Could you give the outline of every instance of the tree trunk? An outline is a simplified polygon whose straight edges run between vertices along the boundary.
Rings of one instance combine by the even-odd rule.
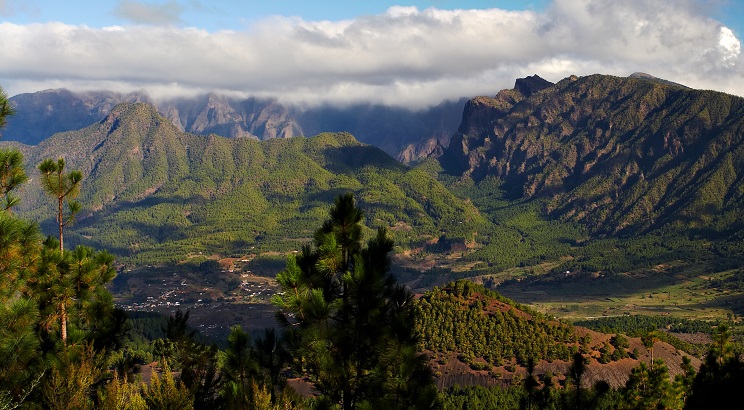
[[[352,397],[351,390],[347,385],[343,390],[343,406],[344,410],[353,410],[353,402]]]
[[[61,337],[64,345],[66,346],[67,336],[67,316],[65,302],[63,301],[60,305],[61,334]],[[63,199],[59,197],[58,204],[58,211],[59,233],[59,237],[60,253],[62,256],[64,251],[63,244]]]
[[[60,251],[62,254],[64,250],[63,245],[63,198],[59,198],[58,201],[58,213],[57,218],[58,216],[59,230],[59,235]]]
[[[61,336],[63,343],[63,345],[66,345],[67,335],[67,316],[65,304],[63,301],[60,305],[60,309],[61,331]]]

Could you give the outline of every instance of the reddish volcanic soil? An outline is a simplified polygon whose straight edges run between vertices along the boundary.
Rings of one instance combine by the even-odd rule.
[[[438,360],[431,360],[430,364],[436,375],[436,381],[439,388],[444,388],[456,385],[478,385],[489,386],[510,384],[515,374],[519,374],[522,379],[527,375],[526,369],[518,366],[511,373],[504,366],[495,367],[491,370],[474,370],[467,364],[457,359],[457,353],[448,355],[446,364],[442,365]],[[639,359],[628,358],[604,364],[597,362],[596,358],[591,360],[582,381],[583,387],[591,387],[595,382],[603,380],[609,383],[614,388],[624,386],[630,374],[631,370],[642,362],[650,363],[651,352],[643,346],[639,338],[629,338],[629,353],[638,348]],[[682,373],[681,367],[682,357],[688,355],[663,342],[655,342],[653,352],[654,359],[663,359],[668,368],[672,378],[677,374]],[[535,374],[542,375],[549,371],[556,375],[554,381],[561,384],[565,384],[565,376],[570,366],[570,362],[558,361],[549,362],[541,360],[536,367]],[[592,345],[601,345],[604,341],[608,341],[611,335],[606,335],[583,328],[577,328],[581,335],[591,334]],[[698,359],[690,356],[693,367],[698,368],[702,362]]]

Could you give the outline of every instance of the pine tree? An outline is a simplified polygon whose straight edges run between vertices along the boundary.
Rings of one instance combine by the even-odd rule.
[[[194,410],[216,408],[219,400],[219,393],[222,383],[219,367],[218,349],[216,345],[209,345],[195,341],[196,331],[189,329],[188,322],[190,311],[182,312],[179,308],[174,314],[168,317],[165,331],[166,335],[166,340],[160,339],[157,348],[164,358],[168,359],[171,366],[180,373],[179,381],[191,392]]]
[[[17,293],[25,290],[26,279],[35,271],[41,243],[37,226],[13,217],[6,212],[0,211],[0,302],[9,301],[15,297]]]
[[[41,174],[41,185],[45,192],[56,200],[57,210],[57,218],[59,233],[59,243],[60,251],[64,253],[64,239],[63,230],[65,226],[74,221],[76,215],[80,209],[80,204],[73,200],[78,196],[82,179],[82,172],[75,170],[65,173],[65,160],[60,158],[56,161],[50,159],[46,159],[39,164],[38,169]],[[66,201],[68,205],[68,214],[65,218],[64,211],[64,204]]]
[[[524,386],[526,393],[523,404],[521,408],[529,410],[537,406],[537,389],[539,386],[539,382],[535,373],[535,360],[533,357],[529,357],[527,361],[527,376],[524,381]]]
[[[220,368],[223,380],[222,392],[221,394],[228,409],[240,409],[247,408],[251,405],[252,399],[251,383],[253,382],[253,377],[257,371],[256,364],[252,357],[253,353],[251,339],[250,335],[243,330],[241,326],[233,326],[227,340],[228,345],[222,354]]]
[[[418,339],[414,331],[414,306],[412,292],[397,284],[390,272],[392,243],[383,228],[363,248],[362,243],[363,212],[357,208],[352,194],[338,196],[330,212],[330,217],[315,234],[313,246],[305,246],[299,254],[288,259],[287,268],[276,277],[285,293],[274,298],[286,327],[296,369],[311,375],[316,387],[328,400],[341,404],[345,410],[364,405],[378,408],[425,408],[437,405],[437,397],[431,374],[424,357],[416,351]]]
[[[713,342],[692,384],[692,389],[689,397],[686,402],[685,408],[689,409],[708,408],[726,408],[731,403],[737,403],[740,394],[739,390],[744,383],[744,363],[741,359],[743,353],[737,350],[731,340],[731,330],[728,324],[719,324],[716,328],[713,335]]]
[[[682,408],[680,397],[676,395],[669,376],[668,369],[662,359],[656,359],[652,366],[647,366],[646,363],[641,363],[636,367],[632,369],[624,390],[623,408],[632,409],[678,409]]]
[[[654,363],[655,363],[653,350],[655,342],[660,340],[659,334],[655,331],[650,331],[641,337],[641,340],[644,347],[648,349],[650,353],[650,357],[649,366],[653,367]]]
[[[569,369],[569,375],[573,384],[575,389],[574,400],[574,408],[579,409],[583,408],[582,392],[581,385],[583,377],[587,367],[587,359],[580,353],[578,352],[574,354],[572,363]]]
[[[0,87],[0,130],[6,126],[8,117],[14,114],[14,109],[12,105],[9,101],[7,95],[4,90]]]
[[[42,323],[47,330],[56,326],[55,322],[60,324],[60,335],[63,345],[67,344],[69,317],[73,314],[77,329],[88,331],[88,334],[81,336],[94,339],[98,336],[89,332],[95,329],[102,330],[100,326],[105,318],[98,317],[94,312],[106,311],[113,315],[113,301],[105,286],[115,277],[114,256],[106,251],[96,251],[92,248],[80,245],[70,252],[62,253],[58,247],[58,243],[53,237],[49,237],[43,242],[37,274],[29,283],[30,292],[39,302],[43,316]],[[123,316],[118,324],[123,326]]]
[[[44,160],[39,164],[38,169],[41,173],[41,184],[46,193],[55,198],[57,207],[57,218],[59,234],[59,246],[60,258],[64,253],[64,241],[63,228],[74,220],[75,216],[80,211],[80,204],[73,200],[79,193],[82,177],[82,173],[78,171],[65,172],[65,160],[61,158],[56,161],[49,159]],[[66,294],[70,289],[62,289],[65,294],[60,297],[59,310],[59,317],[61,325],[61,336],[63,344],[67,344],[67,300]],[[69,212],[66,218],[64,214],[64,202],[67,201]]]
[[[0,149],[0,194],[3,198],[2,208],[10,213],[11,208],[19,203],[19,198],[13,195],[12,191],[25,182],[28,178],[23,167],[23,156],[20,151],[13,149]]]
[[[4,303],[19,290],[24,282],[25,273],[34,268],[35,260],[38,254],[39,244],[38,228],[33,224],[27,223],[13,217],[11,208],[19,203],[19,198],[13,195],[13,191],[17,189],[28,179],[23,166],[23,156],[17,149],[0,149],[0,195],[4,199],[0,211],[0,302]],[[0,130],[5,124],[5,118],[13,113],[13,112],[1,87],[0,90]]]
[[[272,401],[276,402],[277,396],[277,390],[281,388],[283,383],[281,373],[286,363],[286,352],[282,343],[276,333],[275,329],[269,328],[264,331],[264,335],[256,340],[255,345],[255,351],[256,362],[264,374],[264,383],[269,385]]]
[[[23,156],[18,150],[0,149],[0,195],[3,199],[3,204],[0,210],[0,408],[19,408],[39,385],[46,366],[42,357],[38,354],[40,343],[35,331],[39,318],[39,312],[35,303],[24,294],[27,293],[26,280],[35,272],[40,246],[40,238],[37,226],[13,217],[11,210],[20,200],[11,193],[27,180],[23,165]],[[4,91],[0,87],[0,129],[5,126],[7,117],[13,114],[13,110]]]
[[[14,408],[13,405],[20,405],[33,390],[37,387],[46,367],[43,359],[39,353],[40,344],[35,329],[39,315],[38,310],[33,302],[26,298],[21,298],[11,303],[0,304],[0,408]]]
[[[0,408],[89,408],[93,406],[93,388],[99,382],[107,359],[101,352],[114,350],[120,343],[124,321],[123,312],[114,310],[113,299],[104,286],[113,279],[115,273],[113,256],[105,252],[95,252],[92,248],[78,247],[72,252],[64,252],[60,242],[51,237],[42,243],[37,225],[14,218],[10,211],[19,201],[11,193],[27,179],[23,169],[23,156],[17,151],[0,150],[0,195],[3,203],[0,212]],[[56,186],[66,186],[65,197],[72,198],[77,194],[81,177],[79,172],[65,174],[62,165],[56,175]],[[73,343],[59,350],[54,350],[60,337],[49,330],[59,324],[66,343],[68,314],[70,318]],[[6,117],[11,111],[0,89],[0,126],[4,125]],[[41,178],[54,185],[55,175],[48,174]],[[80,206],[74,204],[71,208],[73,216]],[[63,164],[61,160],[55,166]]]

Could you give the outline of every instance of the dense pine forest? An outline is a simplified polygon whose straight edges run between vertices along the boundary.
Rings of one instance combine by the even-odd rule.
[[[20,148],[0,147],[0,300],[0,409],[38,409],[296,409],[458,408],[551,409],[674,409],[723,408],[735,398],[744,379],[743,352],[732,321],[683,320],[668,317],[623,315],[602,320],[572,323],[510,300],[491,288],[468,280],[445,281],[416,294],[400,280],[410,274],[420,284],[438,272],[416,275],[392,262],[398,251],[424,246],[430,252],[457,253],[475,272],[536,265],[553,260],[588,235],[576,222],[547,221],[539,202],[508,203],[495,178],[451,182],[455,193],[481,188],[464,202],[430,175],[446,171],[428,159],[410,170],[341,135],[258,144],[249,151],[265,158],[250,171],[274,175],[258,190],[226,193],[252,174],[240,169],[221,169],[211,155],[239,156],[246,153],[223,140],[173,135],[160,142],[188,141],[189,157],[198,157],[203,174],[187,175],[185,163],[178,184],[143,204],[137,196],[144,185],[176,178],[160,161],[180,162],[171,154],[183,145],[163,146],[141,155],[156,161],[147,169],[118,169],[96,180],[96,193],[81,190],[97,168],[80,171],[60,156],[34,157],[31,165]],[[221,340],[207,337],[190,324],[191,311],[178,309],[169,314],[126,311],[116,305],[111,290],[114,279],[137,261],[174,263],[188,246],[210,252],[224,239],[235,253],[253,240],[239,237],[246,227],[220,232],[211,229],[219,225],[236,226],[242,223],[268,246],[279,243],[283,253],[299,242],[301,247],[278,263],[269,258],[264,265],[274,271],[278,290],[270,300],[278,325],[255,333],[235,324]],[[583,254],[546,269],[543,280],[566,270],[618,272],[655,262],[659,249],[676,247],[670,243],[658,244],[638,261],[616,260],[604,251],[621,253],[653,236],[644,236],[641,241],[607,238],[583,248]],[[187,212],[159,205],[206,182],[215,195],[194,200]],[[110,206],[114,197],[129,195],[130,203],[101,218],[109,225],[94,225],[86,208]],[[149,235],[126,249],[108,246],[107,238],[136,237],[135,225],[146,216],[153,223],[138,227]],[[153,225],[160,221],[203,229],[177,239],[178,231]],[[278,229],[261,233],[254,207],[262,209]],[[48,203],[27,213],[19,212],[28,193]],[[14,111],[0,92],[0,128]],[[679,251],[699,255],[698,242],[681,237]],[[686,343],[677,333],[701,333],[708,338],[705,344]],[[315,179],[292,180],[290,169],[302,165]],[[220,203],[239,200],[250,204],[226,214]],[[620,378],[602,379],[611,366],[627,370]],[[295,193],[313,199],[310,207],[289,200]],[[737,271],[721,280],[735,287],[742,276]],[[349,171],[363,157],[368,162],[363,172]],[[178,247],[165,251],[156,245],[175,239]],[[289,203],[286,208],[272,209],[271,203],[281,197]],[[128,105],[120,110],[150,113],[144,106]],[[387,207],[382,195],[393,195],[399,207]],[[41,221],[53,227],[51,236],[42,235]],[[278,237],[285,231],[299,231],[287,242]],[[129,265],[118,261],[110,249],[123,253]],[[315,168],[318,162],[330,165],[334,173]],[[217,267],[198,259],[206,273]],[[112,124],[100,123],[114,133],[122,123]],[[478,230],[487,238],[474,247]],[[443,269],[450,278],[459,276],[456,270]],[[259,169],[272,161],[280,168]],[[130,226],[131,232],[116,231],[117,226]],[[519,245],[505,248],[503,244],[514,239]],[[116,134],[123,138],[139,134],[131,132]],[[128,179],[132,174],[154,179]],[[335,148],[318,153],[317,146]]]

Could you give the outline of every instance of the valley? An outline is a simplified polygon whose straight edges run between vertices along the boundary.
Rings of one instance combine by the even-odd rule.
[[[472,276],[473,263],[462,260],[462,253],[444,255],[398,255],[395,259],[400,280],[419,294],[452,281],[464,278],[497,291],[502,295],[548,316],[571,321],[633,315],[665,316],[686,319],[719,322],[740,316],[744,310],[744,291],[727,288],[724,283],[735,274],[733,270],[712,273],[708,263],[686,263],[682,261],[649,269],[640,269],[619,274],[583,273],[559,271],[560,261]],[[285,264],[273,255],[274,264],[267,268],[258,260],[255,267],[265,276],[254,275],[252,263],[225,259],[214,265],[215,271],[205,270],[196,275],[187,268],[145,268],[120,274],[111,289],[119,305],[128,310],[155,311],[167,315],[178,309],[192,311],[192,324],[207,336],[223,338],[233,324],[238,324],[258,335],[265,327],[276,326],[271,298],[279,290],[273,277]]]
[[[358,143],[352,134],[325,134],[305,139],[272,139],[262,142],[244,138],[203,137],[184,133],[145,103],[114,104],[119,101],[148,101],[144,96],[89,95],[83,104],[98,106],[104,118],[95,125],[54,135],[35,146],[19,145],[30,165],[55,153],[56,147],[68,147],[67,160],[87,174],[81,197],[87,208],[70,234],[70,241],[109,249],[116,254],[123,277],[146,266],[179,266],[199,271],[198,264],[245,253],[246,248],[271,260],[263,274],[269,278],[282,269],[285,257],[307,241],[311,229],[322,220],[323,208],[336,192],[354,191],[367,215],[367,227],[388,226],[397,246],[396,275],[419,292],[454,279],[469,278],[554,316],[571,319],[636,312],[714,319],[742,313],[737,292],[720,285],[742,262],[736,215],[741,212],[735,188],[738,178],[722,171],[738,158],[736,143],[720,162],[699,150],[721,146],[716,138],[734,138],[741,101],[720,94],[716,118],[695,99],[706,93],[640,76],[626,79],[604,76],[569,78],[555,85],[535,76],[517,80],[514,90],[503,90],[494,98],[479,97],[467,103],[459,129],[446,150],[405,167],[372,146]],[[35,185],[28,186],[19,212],[41,221],[50,211]],[[208,281],[196,285],[228,301],[235,297],[240,282],[232,278],[217,289]],[[82,96],[48,93],[17,101],[68,101]],[[659,203],[661,185],[671,178],[688,183],[665,193],[668,203]],[[614,118],[637,104],[648,105],[641,117]],[[718,199],[703,195],[722,182],[730,193]],[[709,142],[694,138],[726,121]],[[147,283],[158,290],[146,297],[159,298],[166,290],[161,283]],[[603,97],[595,92],[598,86],[616,90]],[[611,180],[618,181],[614,193],[606,188]],[[556,181],[563,181],[563,188],[547,188]],[[181,303],[200,299],[194,292]],[[213,95],[205,103],[216,105],[219,100]],[[688,176],[676,169],[698,170]],[[641,203],[653,212],[639,213]],[[601,146],[615,146],[612,154]],[[563,107],[558,99],[573,101]],[[720,211],[710,214],[714,202]],[[539,140],[543,150],[531,146]],[[686,124],[675,132],[674,124]]]
[[[620,77],[598,75],[566,78],[555,85],[536,76],[516,80],[515,88],[465,102],[459,127],[446,142],[398,141],[411,156],[405,164],[374,143],[363,142],[347,130],[286,139],[297,123],[271,103],[263,108],[284,114],[260,125],[241,124],[237,135],[198,135],[178,126],[179,111],[172,107],[169,116],[139,96],[100,110],[102,118],[82,128],[55,133],[33,145],[3,141],[0,146],[22,153],[30,180],[8,220],[39,221],[40,232],[51,235],[56,227],[54,205],[36,181],[35,163],[58,156],[85,176],[77,199],[85,206],[65,232],[65,246],[107,250],[115,259],[116,279],[105,285],[114,306],[133,313],[137,354],[154,360],[157,355],[177,355],[176,339],[200,351],[194,333],[224,349],[245,329],[247,337],[267,342],[272,331],[287,331],[286,346],[328,368],[303,381],[332,396],[340,372],[322,354],[346,355],[344,333],[350,325],[386,350],[398,361],[403,356],[425,362],[441,391],[460,385],[516,387],[536,369],[544,386],[570,387],[577,354],[587,360],[587,376],[579,385],[591,391],[600,380],[619,392],[640,365],[662,357],[672,378],[689,376],[689,368],[699,368],[718,323],[731,324],[735,341],[740,339],[744,300],[744,132],[744,99],[724,94],[697,90],[645,76]],[[379,323],[415,322],[379,337],[354,315],[360,311]],[[241,132],[271,123],[278,133],[263,140]],[[382,307],[368,307],[364,292],[376,292]],[[338,220],[338,209],[355,211],[354,223]],[[317,334],[324,334],[332,348],[315,345]],[[372,109],[356,127],[372,122]],[[649,323],[623,324],[640,316]],[[234,129],[222,123],[204,129]],[[49,259],[48,242],[39,254]],[[190,358],[176,364],[187,369]],[[400,372],[425,371],[415,366]]]

